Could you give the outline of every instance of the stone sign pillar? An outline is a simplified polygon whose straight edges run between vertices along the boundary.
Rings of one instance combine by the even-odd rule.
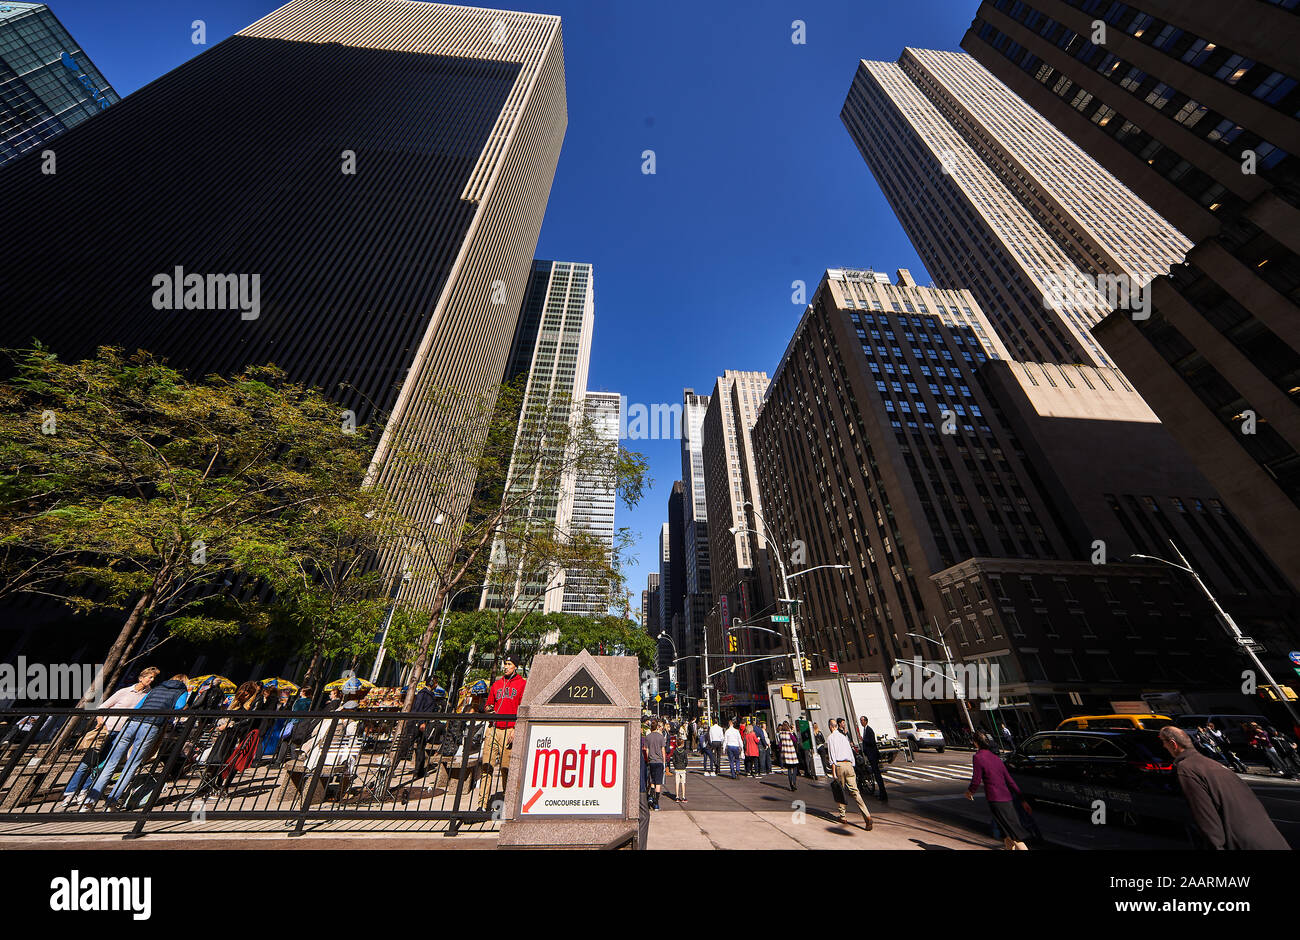
[[[586,650],[577,655],[539,655],[532,661],[525,692],[518,709],[499,848],[598,848],[636,833],[640,815],[640,710],[638,660],[631,656],[593,656]]]

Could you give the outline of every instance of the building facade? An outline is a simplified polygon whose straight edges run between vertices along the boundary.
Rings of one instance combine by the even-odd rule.
[[[569,530],[595,540],[605,546],[611,558],[614,548],[617,489],[609,475],[604,473],[590,476],[579,473],[575,477],[573,505]],[[569,567],[565,573],[562,612],[594,617],[607,616],[611,607],[623,599],[616,596],[616,585],[601,573],[584,567]],[[584,415],[600,441],[610,446],[617,446],[622,417],[621,406],[622,399],[620,393],[587,391],[583,399]]]
[[[1215,492],[1187,463],[1120,372],[1100,367],[1013,363],[970,292],[909,287],[902,271],[892,293],[870,272],[828,271],[783,358],[753,433],[766,515],[778,543],[804,542],[807,565],[848,564],[849,571],[823,569],[791,583],[801,607],[801,630],[817,670],[835,660],[843,671],[890,672],[895,665],[939,659],[940,630],[959,662],[997,665],[1002,682],[997,704],[1014,730],[1051,726],[1066,714],[1175,691],[1231,698],[1240,669],[1219,669],[1216,660],[1234,655],[1207,604],[1171,579],[1169,570],[1126,560],[1145,543],[1132,543],[1108,499],[1114,497],[1124,512],[1148,495],[1163,509],[1179,498],[1210,504]],[[1209,568],[1217,554],[1250,551],[1223,515],[1209,535],[1205,516],[1169,518],[1170,532]],[[953,703],[900,698],[904,714],[932,714],[953,729],[965,727]],[[1136,667],[1121,654],[1130,647],[1159,651],[1179,667],[1165,679]],[[1080,462],[1079,448],[1109,447],[1126,458],[1096,479]],[[895,313],[887,304],[901,290],[914,312]],[[1181,637],[1174,660],[1167,636]],[[988,602],[969,586],[975,577]],[[1099,540],[1109,554],[1096,561]],[[1010,584],[1034,594],[1012,595]]]
[[[121,100],[118,94],[46,4],[19,2],[0,3],[0,167],[28,150],[41,149],[65,131],[89,119]],[[53,166],[57,174],[58,164],[56,151]]]
[[[1089,288],[1103,275],[1142,285],[1180,259],[1191,243],[1177,230],[967,54],[906,48],[897,63],[861,61],[840,116],[936,285],[950,289],[968,288],[1015,359],[1112,365],[1089,329],[1112,309],[1105,291]]]
[[[697,650],[700,659],[691,661],[700,664],[698,692],[704,697],[709,674],[719,668],[720,650],[708,646],[705,634],[706,624],[713,605],[708,520],[707,494],[703,452],[702,427],[710,396],[695,394],[692,388],[683,389],[682,441],[683,541],[685,556],[685,591],[683,599],[683,632],[690,647]]]
[[[392,460],[398,447],[433,452],[439,444],[429,391],[443,388],[471,400],[490,396],[504,374],[567,121],[561,28],[559,17],[394,0],[293,0],[58,137],[58,176],[42,176],[37,148],[13,158],[0,175],[0,200],[13,224],[77,234],[42,252],[6,253],[0,260],[0,343],[21,347],[38,338],[65,359],[90,357],[101,343],[146,350],[195,375],[274,361],[296,381],[321,388],[360,423],[379,425],[373,475],[428,526],[442,512],[455,524],[464,518],[474,481],[470,472],[423,480],[413,463]],[[188,289],[242,277],[246,288],[237,307],[225,291]],[[412,603],[431,601],[434,585],[418,571],[407,596]],[[165,148],[166,159],[141,159],[156,144]],[[113,251],[86,251],[83,246],[112,244]],[[384,563],[396,570],[400,545]]]
[[[1095,337],[1122,368],[1292,585],[1300,583],[1300,385],[1300,119],[1300,71],[1296,56],[1300,23],[1288,4],[1233,4],[1202,0],[1140,0],[1134,3],[1101,3],[1094,0],[998,0],[982,3],[962,45],[1021,97],[1189,236],[1196,245],[1151,287],[1153,310],[1140,320],[1118,309],[1094,328]]]
[[[752,428],[770,380],[765,372],[727,370],[717,379],[701,428],[708,515],[710,573],[715,610],[707,620],[711,648],[725,654],[717,668],[768,655],[771,635],[748,629],[731,630],[734,620],[745,622],[776,609],[767,576],[767,550],[762,506],[753,458]],[[764,705],[766,678],[771,672],[768,663],[758,663],[721,676],[725,689],[720,700],[724,708],[748,712]],[[730,620],[723,622],[723,605]]]
[[[594,327],[594,273],[590,264],[538,260],[534,263],[522,306],[505,379],[523,384],[523,405],[505,488],[519,504],[519,518],[548,532],[565,533],[578,521],[574,518],[577,481],[571,472],[552,480],[547,476],[544,443],[538,439],[545,431],[544,418],[555,413],[567,413],[583,407]],[[538,572],[525,572],[526,562],[500,538],[493,551],[480,606],[491,609],[533,609],[547,614],[565,607],[567,590],[562,571],[540,576]]]

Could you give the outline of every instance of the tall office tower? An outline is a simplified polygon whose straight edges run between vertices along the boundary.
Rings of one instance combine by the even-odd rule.
[[[650,573],[647,578],[647,589],[643,592],[644,612],[643,623],[645,631],[652,636],[657,635],[658,630],[659,614],[658,609],[661,602],[661,576],[656,573]]]
[[[1105,4],[1090,0],[983,2],[962,45],[1012,89],[1196,242],[1184,261],[1154,282],[1151,316],[1140,320],[1116,311],[1095,327],[1094,334],[1289,580],[1300,587],[1300,285],[1300,72],[1295,51],[1300,43],[1300,24],[1290,3],[1231,4],[1209,0],[1158,0]]]
[[[937,646],[908,634],[938,640],[937,623],[958,661],[999,666],[1003,716],[1021,730],[1051,725],[1080,708],[1106,708],[1156,692],[1239,694],[1239,669],[1221,667],[1229,648],[1209,606],[1176,583],[1167,569],[1125,562],[1130,546],[1104,495],[1109,491],[1129,510],[1125,476],[1172,508],[1164,483],[1190,499],[1213,500],[1213,489],[1178,461],[1176,447],[1119,371],[1102,367],[1005,363],[1008,353],[969,292],[911,287],[904,271],[891,292],[870,272],[829,270],[780,362],[753,432],[760,488],[774,542],[804,542],[807,566],[847,563],[849,570],[822,569],[792,582],[807,648],[846,671],[886,672],[898,662],[942,659]],[[1168,521],[1188,544],[1211,545],[1197,559],[1245,550],[1224,516],[1201,543],[1193,530],[1210,524],[1203,515]],[[1071,434],[1087,446],[1107,445],[1119,457],[1095,487],[1070,445]],[[1033,391],[1004,399],[984,374],[1014,369]],[[957,729],[964,724],[951,703],[934,707],[935,717]],[[1042,446],[1067,467],[1040,460],[1038,436],[1055,443]],[[906,298],[913,313],[888,310],[890,296]],[[1097,539],[1109,546],[1105,564],[1093,564]],[[904,713],[916,714],[930,705],[904,699]],[[1032,442],[1014,428],[1011,413],[1036,437]]]
[[[648,616],[650,590],[642,590],[642,597],[640,611],[640,620],[644,627],[649,623]]]
[[[27,150],[41,148],[68,129],[87,120],[121,99],[113,88],[45,3],[5,2],[0,4],[0,166]],[[58,170],[57,150],[53,167]]]
[[[745,621],[773,607],[773,596],[767,585],[762,501],[758,494],[751,431],[769,382],[767,373],[726,370],[716,383],[702,425],[702,443],[706,488],[711,577],[715,602],[726,596],[729,616]],[[751,630],[728,631],[732,624],[722,622],[720,602],[718,612],[707,620],[711,647],[742,661],[765,655],[771,646],[770,635]],[[746,712],[763,704],[755,697],[763,693],[770,666],[764,663],[725,675],[728,693],[721,699],[724,706]]]
[[[606,546],[611,557],[614,549],[615,518],[617,489],[609,475],[604,473],[590,477],[578,474],[575,480],[570,530],[596,539]],[[566,572],[562,608],[563,612],[595,617],[608,615],[611,606],[618,604],[620,610],[625,599],[617,596],[615,586],[599,573],[580,567],[569,567]],[[621,422],[621,395],[617,393],[588,391],[583,400],[585,418],[595,430],[601,441],[617,447]]]
[[[841,113],[842,120],[936,284],[949,289],[969,288],[1016,359],[1111,365],[1089,329],[1111,309],[1102,293],[1077,283],[1079,276],[1123,276],[1142,285],[1180,259],[1190,244],[1185,237],[970,57],[965,54],[907,48],[896,63],[861,61]],[[1063,281],[1076,286],[1066,292],[1059,288]]]
[[[664,522],[661,527],[658,541],[659,563],[660,570],[659,581],[661,587],[661,602],[667,589],[674,579],[672,568],[671,537],[671,528],[669,522]],[[668,603],[661,603],[656,624],[656,633],[665,631],[671,620],[671,614]]]
[[[690,658],[699,654],[692,639],[685,630],[685,490],[682,480],[676,480],[672,485],[668,501],[669,549],[669,567],[670,581],[663,586],[662,593],[669,633],[676,645],[677,655],[684,658],[678,663],[678,686],[694,696],[698,690],[698,659]]]
[[[196,376],[274,361],[296,381],[322,388],[359,421],[380,424],[374,474],[428,523],[443,513],[454,526],[465,514],[474,474],[428,483],[405,475],[411,468],[392,459],[395,444],[436,448],[426,390],[447,388],[469,398],[489,394],[503,376],[567,120],[560,18],[401,0],[293,0],[59,137],[56,175],[41,174],[39,149],[26,151],[0,171],[0,199],[11,225],[68,234],[39,252],[5,252],[0,258],[0,346],[18,346],[39,338],[63,358],[86,358],[102,344],[146,349]],[[410,601],[429,601],[432,585],[417,576]]]
[[[709,402],[709,396],[695,394],[692,388],[683,390],[682,443],[682,474],[684,505],[685,590],[683,606],[683,630],[690,642],[704,653],[706,623],[713,605],[708,528],[708,517],[701,428]],[[710,659],[696,661],[712,667],[720,661],[721,650],[709,647]],[[700,671],[702,685],[711,668]]]
[[[545,416],[581,408],[587,380],[594,323],[594,277],[591,264],[535,260],[522,306],[506,375],[507,381],[524,381],[523,407],[506,485],[521,505],[520,516],[547,531],[563,535],[573,523],[576,482],[571,472],[553,480],[544,477],[545,460],[539,460]],[[535,609],[547,613],[562,610],[564,600],[563,572],[525,572],[526,562],[498,540],[482,593],[481,607],[493,609]]]

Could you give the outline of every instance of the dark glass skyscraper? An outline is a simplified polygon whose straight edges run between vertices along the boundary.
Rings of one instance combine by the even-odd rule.
[[[398,432],[421,434],[430,423],[424,390],[437,387],[472,396],[492,390],[504,373],[567,120],[559,17],[396,0],[294,0],[66,133],[59,141],[57,174],[42,174],[37,153],[29,151],[0,171],[0,201],[13,227],[60,233],[38,252],[6,252],[0,262],[0,345],[17,346],[39,338],[64,358],[86,357],[102,344],[148,349],[191,373],[227,372],[251,363],[276,362],[298,381],[321,387],[358,418],[384,427],[375,466],[396,475],[389,448]],[[411,493],[420,514],[463,514],[469,494],[459,485],[442,494]],[[236,303],[221,287],[233,275],[251,287]]]
[[[45,4],[0,1],[0,166],[29,150],[39,148],[64,132],[121,100],[91,60]]]

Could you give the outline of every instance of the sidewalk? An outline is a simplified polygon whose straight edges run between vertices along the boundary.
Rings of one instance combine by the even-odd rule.
[[[851,804],[846,823],[835,820],[835,806],[828,780],[814,782],[801,777],[796,793],[786,789],[784,773],[754,778],[705,777],[692,771],[687,782],[688,803],[678,805],[666,791],[661,801],[661,811],[651,813],[647,850],[835,850],[984,850],[1002,847],[985,834],[972,831],[971,827],[926,817],[913,811],[906,800],[896,799],[886,803],[864,797],[875,824],[871,832],[864,831],[861,813]]]

